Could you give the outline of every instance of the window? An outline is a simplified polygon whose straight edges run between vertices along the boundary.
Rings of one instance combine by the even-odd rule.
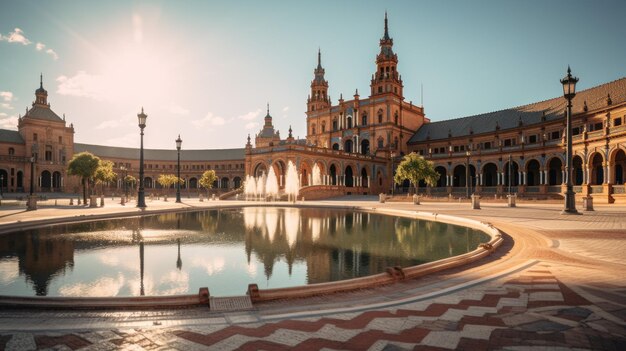
[[[322,123],[321,129],[322,127],[322,132],[323,134],[326,130],[326,125],[324,120]]]
[[[615,118],[613,121],[613,126],[618,126],[622,125],[622,119],[620,118]]]
[[[381,138],[379,138],[378,141],[378,147],[379,149],[384,147],[384,140]]]
[[[377,115],[378,117],[378,123],[381,124],[382,122],[383,114],[382,110],[379,110]]]
[[[382,86],[379,86],[378,89],[378,93],[382,93]]]
[[[397,126],[398,122],[398,114],[397,110],[394,114],[394,122]]]
[[[529,135],[528,142],[531,144],[537,143],[537,135],[531,135],[530,137]]]
[[[52,161],[52,146],[48,145],[46,145],[45,154],[45,161]]]
[[[361,118],[362,118],[361,125],[366,126],[367,124],[367,114],[363,114]]]
[[[574,127],[576,128],[572,128],[572,135],[576,135],[580,134],[580,127]]]
[[[311,130],[311,134],[314,135],[316,134],[316,125],[314,124],[312,124]]]
[[[483,149],[487,150],[490,149],[491,149],[492,145],[491,146],[491,142],[485,142],[483,145]]]
[[[347,118],[347,128],[350,129],[352,128],[352,118],[353,117],[349,116]]]
[[[549,140],[553,140],[561,138],[560,137],[560,132],[558,131],[554,131],[552,132],[551,132],[549,136]]]
[[[58,139],[58,143],[61,144],[62,144],[62,136],[59,136]]]
[[[333,131],[337,131],[338,129],[337,119],[333,119],[332,124]]]
[[[38,135],[39,134],[35,133],[33,135],[33,141],[38,141]]]
[[[10,155],[14,155],[15,153],[15,149],[11,147],[8,149],[8,154]]]

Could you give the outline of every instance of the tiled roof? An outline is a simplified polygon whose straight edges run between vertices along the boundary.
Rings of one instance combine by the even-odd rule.
[[[26,114],[24,117],[28,117],[37,119],[46,120],[50,121],[63,122],[63,119],[61,118],[54,112],[48,107],[39,106],[35,104]]]
[[[12,130],[0,129],[0,142],[12,143],[19,144],[24,144],[25,142],[21,135],[18,131]]]
[[[428,140],[447,139],[449,130],[453,137],[466,136],[470,134],[470,129],[475,134],[491,132],[495,131],[497,126],[502,130],[518,128],[520,119],[524,126],[540,123],[542,116],[545,112],[546,122],[564,118],[564,113],[566,106],[566,101],[562,96],[548,100],[513,108],[477,115],[425,124],[412,136],[408,143],[418,143]],[[572,114],[583,113],[585,102],[589,110],[594,110],[607,106],[607,98],[609,93],[613,105],[626,102],[626,77],[578,92],[573,100]]]
[[[245,157],[244,148],[238,148],[236,149],[229,149],[181,150],[181,161],[212,161],[235,160],[243,160]],[[139,148],[128,148],[86,144],[74,143],[74,153],[86,151],[100,157],[107,158],[139,159]],[[144,149],[144,159],[147,160],[173,161],[177,161],[177,150],[148,149]]]

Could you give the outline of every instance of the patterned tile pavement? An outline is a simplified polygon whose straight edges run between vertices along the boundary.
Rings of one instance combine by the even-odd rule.
[[[622,277],[626,266],[622,254],[626,248],[626,233],[621,230],[623,223],[610,212],[605,216],[613,225],[602,221],[602,213],[576,217],[582,223],[575,232],[570,221],[559,226],[552,223],[557,218],[535,208],[518,211],[519,217],[504,208],[480,214],[504,230],[514,243],[506,252],[484,265],[457,272],[445,272],[425,280],[429,284],[401,287],[404,299],[394,300],[389,293],[393,288],[313,299],[255,305],[250,311],[220,313],[198,310],[127,312],[84,312],[79,315],[65,312],[38,312],[0,311],[0,350],[321,350],[626,350],[626,280]],[[447,294],[433,294],[433,287],[446,282]],[[437,208],[442,213],[462,212],[457,207]],[[501,275],[486,279],[501,266]],[[532,225],[522,224],[535,215]],[[587,222],[601,223],[595,228]]]

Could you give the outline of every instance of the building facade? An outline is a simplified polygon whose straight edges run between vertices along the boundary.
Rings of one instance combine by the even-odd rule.
[[[386,14],[383,35],[380,41],[375,70],[371,77],[369,97],[361,98],[357,89],[351,99],[345,100],[342,94],[335,105],[331,100],[319,50],[306,105],[306,138],[294,139],[290,128],[284,140],[274,127],[268,106],[262,129],[240,149],[202,150],[181,150],[181,177],[185,179],[183,194],[195,194],[199,191],[198,181],[205,170],[215,170],[219,178],[214,187],[224,192],[240,188],[246,175],[260,176],[273,168],[282,189],[289,161],[297,167],[302,196],[311,199],[347,194],[374,194],[407,190],[406,184],[394,187],[392,174],[404,155],[414,151],[433,162],[440,178],[436,186],[420,189],[433,196],[462,197],[472,193],[497,197],[512,193],[531,198],[560,198],[565,190],[565,99],[561,97],[504,110],[432,123],[425,115],[424,108],[404,99],[402,80]],[[139,149],[74,143],[74,128],[50,109],[47,92],[41,79],[33,104],[18,121],[17,130],[0,130],[0,184],[3,192],[28,192],[31,178],[36,192],[78,192],[79,180],[66,176],[67,163],[75,153],[87,151],[112,162],[120,180],[104,189],[107,193],[124,191],[123,175],[139,176]],[[591,196],[598,202],[626,202],[624,185],[626,162],[626,77],[576,93],[573,103],[573,168],[571,176],[578,196]],[[176,174],[177,151],[146,149],[144,162],[146,193],[164,193],[156,181],[159,174]]]

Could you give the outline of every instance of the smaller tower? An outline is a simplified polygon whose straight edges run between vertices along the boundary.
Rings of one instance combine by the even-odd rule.
[[[275,130],[272,121],[272,117],[269,112],[269,102],[267,105],[267,113],[264,119],[264,125],[261,131],[256,135],[255,142],[256,147],[273,146],[279,144],[280,140],[280,136],[279,132]]]
[[[330,106],[330,100],[328,96],[328,83],[325,79],[324,75],[325,71],[321,64],[321,50],[318,49],[318,62],[317,66],[314,71],[314,78],[311,84],[311,93],[309,97],[307,102],[307,106],[308,112],[310,112],[326,108]]]
[[[396,54],[393,51],[393,40],[389,35],[387,14],[385,11],[384,28],[384,34],[380,41],[380,53],[376,56],[377,72],[372,76],[371,85],[371,96],[379,95],[389,93],[396,95],[402,98],[403,96],[403,85],[401,77],[397,70],[398,59]]]
[[[43,81],[42,74],[40,74],[40,87],[36,90],[35,95],[36,95],[36,99],[33,105],[33,107],[36,103],[37,105],[49,107],[47,100],[48,95],[47,91],[43,88]]]

